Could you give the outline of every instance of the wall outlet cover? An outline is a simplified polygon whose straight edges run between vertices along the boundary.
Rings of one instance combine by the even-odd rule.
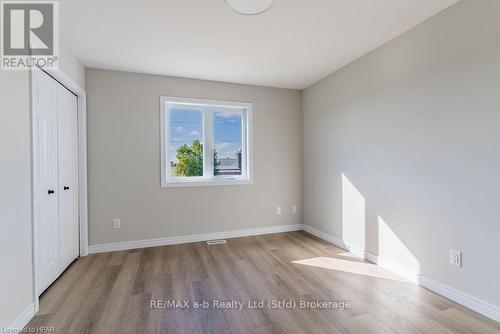
[[[455,265],[459,267],[462,267],[462,252],[457,250],[450,250],[450,264]]]

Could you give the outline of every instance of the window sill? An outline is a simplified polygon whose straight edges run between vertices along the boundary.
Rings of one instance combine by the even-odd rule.
[[[237,179],[209,179],[209,180],[179,181],[172,181],[162,182],[161,187],[164,188],[190,187],[213,186],[221,186],[244,185],[249,185],[253,184],[253,180]]]

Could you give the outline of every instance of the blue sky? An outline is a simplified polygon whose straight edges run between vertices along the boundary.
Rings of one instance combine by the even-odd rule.
[[[173,107],[170,112],[170,127],[169,131],[170,135],[169,161],[176,161],[175,155],[178,148],[185,144],[190,146],[193,140],[199,140],[203,143],[203,114],[201,110]],[[219,158],[236,158],[235,154],[241,150],[242,113],[238,111],[222,111],[214,113],[214,142]]]

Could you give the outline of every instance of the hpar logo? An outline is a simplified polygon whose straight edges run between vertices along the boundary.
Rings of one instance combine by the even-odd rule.
[[[34,66],[51,69],[58,68],[58,48],[59,44],[58,27],[58,2],[54,1],[1,1],[1,59],[0,68],[5,69],[16,70],[29,69]]]

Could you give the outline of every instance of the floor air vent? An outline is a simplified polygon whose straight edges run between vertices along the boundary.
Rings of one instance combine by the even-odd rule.
[[[227,244],[227,241],[225,239],[221,239],[219,240],[215,240],[207,241],[207,244],[210,245],[225,244]]]

